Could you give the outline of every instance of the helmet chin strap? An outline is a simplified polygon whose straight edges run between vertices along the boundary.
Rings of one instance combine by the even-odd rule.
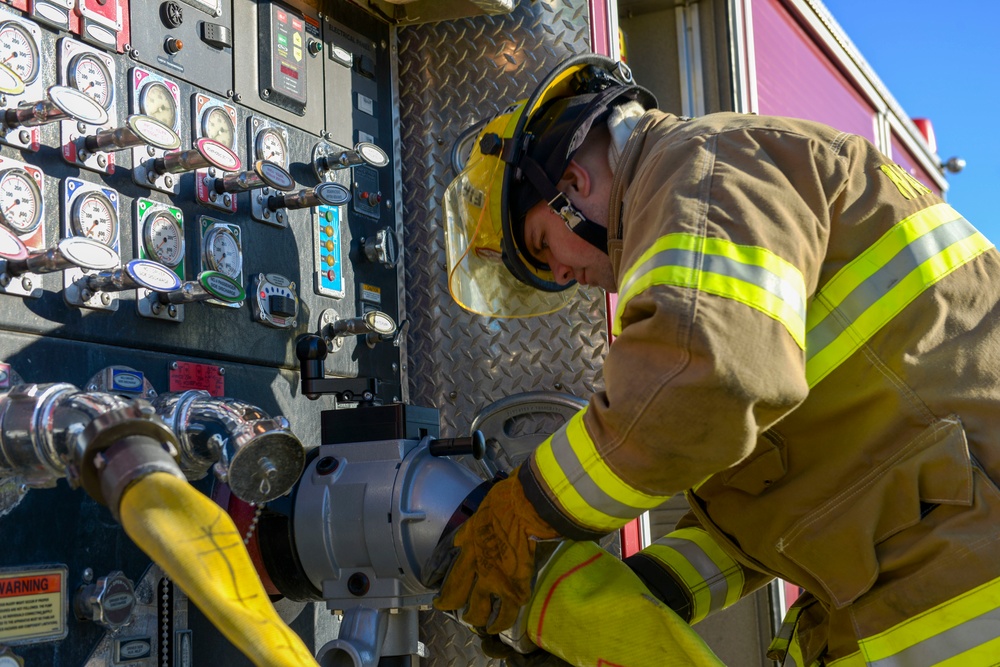
[[[532,158],[525,157],[519,166],[553,212],[561,217],[572,232],[605,254],[608,254],[607,239],[607,228],[589,219],[573,205],[569,198],[552,184],[540,166]]]

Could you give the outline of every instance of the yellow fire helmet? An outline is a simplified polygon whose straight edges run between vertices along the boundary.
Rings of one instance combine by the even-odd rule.
[[[652,93],[634,84],[630,70],[623,64],[600,55],[588,54],[567,59],[542,80],[530,97],[505,109],[480,128],[463,169],[446,190],[443,202],[449,289],[454,300],[465,309],[478,314],[495,317],[526,317],[554,312],[566,305],[576,293],[576,283],[558,284],[549,268],[525,250],[523,236],[524,216],[531,207],[544,199],[575,233],[607,253],[607,228],[585,218],[555,186],[593,124],[605,119],[613,106],[636,99],[647,109],[657,106]]]

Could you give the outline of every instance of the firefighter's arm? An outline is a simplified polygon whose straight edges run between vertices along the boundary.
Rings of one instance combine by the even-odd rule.
[[[680,491],[697,487],[711,476],[739,464],[753,452],[761,434],[804,400],[808,392],[805,368],[806,304],[818,281],[829,229],[829,210],[844,181],[845,163],[806,139],[740,132],[738,137],[711,138],[668,167],[644,164],[625,202],[625,245],[614,326],[616,337],[604,365],[606,389],[534,452],[520,474],[526,495],[546,521],[564,536],[577,540],[592,539],[616,529]],[[792,165],[796,154],[804,163]]]
[[[693,625],[703,620],[708,616],[730,606],[743,597],[764,585],[772,579],[770,575],[747,568],[728,555],[690,515],[692,521],[680,523],[678,528],[624,561],[658,599],[669,607],[685,621]]]

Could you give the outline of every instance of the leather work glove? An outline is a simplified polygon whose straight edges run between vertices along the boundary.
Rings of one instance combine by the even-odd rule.
[[[462,623],[485,630],[493,635],[510,627],[515,623],[520,608],[529,602],[531,591],[531,583],[535,573],[535,548],[538,541],[560,537],[558,533],[541,518],[525,496],[515,470],[510,477],[495,484],[473,515],[456,531],[449,556],[454,555],[454,559],[444,578],[440,594],[434,601],[435,608],[444,611],[464,610],[461,615]],[[494,597],[498,603],[494,609]]]

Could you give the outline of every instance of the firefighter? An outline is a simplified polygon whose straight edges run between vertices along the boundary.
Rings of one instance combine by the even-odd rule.
[[[454,538],[454,558],[435,605],[460,611],[468,624],[496,632],[511,625],[532,594],[535,548],[546,540],[593,541],[683,491],[691,509],[675,530],[627,561],[637,581],[686,622],[694,625],[778,576],[803,588],[767,654],[785,665],[995,665],[1000,654],[1000,257],[989,241],[945,202],[862,138],[809,121],[723,113],[690,120],[661,112],[623,66],[596,55],[569,59],[545,78],[526,101],[513,105],[483,126],[463,171],[445,192],[449,287],[459,305],[495,318],[555,311],[583,284],[618,293],[602,390],[508,478],[496,485]],[[580,631],[541,637],[535,643],[575,664],[588,664],[579,646],[596,641]],[[632,615],[616,617],[634,646],[655,639],[641,634],[646,608],[635,605]],[[539,577],[535,591],[581,569],[582,559],[558,576]],[[625,646],[623,655],[602,655],[607,663],[635,665]]]

